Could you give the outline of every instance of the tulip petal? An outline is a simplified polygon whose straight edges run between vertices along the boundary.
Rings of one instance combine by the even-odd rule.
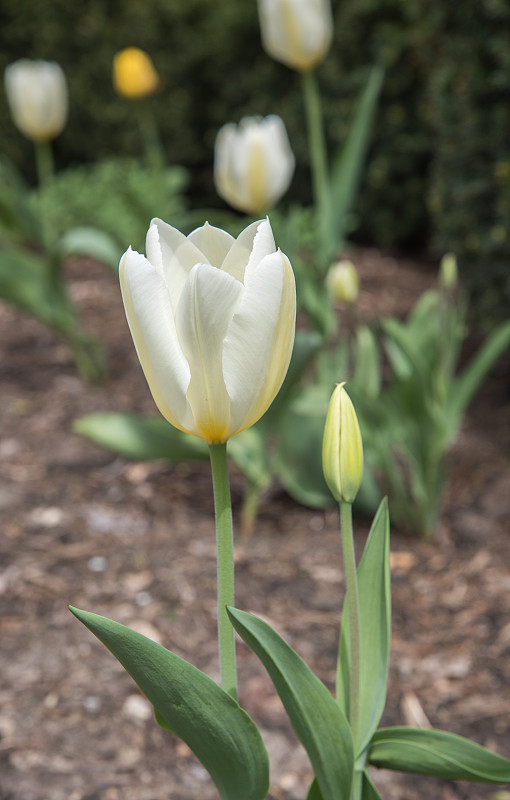
[[[253,222],[241,232],[230,249],[221,267],[223,270],[244,283],[244,274],[253,250],[253,244],[259,228],[262,223],[266,223],[271,228],[268,220],[257,220],[257,222]],[[270,242],[266,242],[267,253],[261,254],[260,259],[265,255],[272,253],[277,249],[273,239],[271,248]],[[273,235],[271,230],[271,237]]]
[[[252,250],[245,273],[245,285],[249,282],[260,262],[267,256],[275,253],[276,247],[270,223],[267,217],[259,222],[253,241]]]
[[[203,254],[202,262],[220,268],[225,258],[235,241],[231,235],[219,228],[212,226],[206,222],[204,225],[196,229],[187,237],[188,241],[193,243]]]
[[[281,386],[290,360],[294,338],[296,305],[295,284],[291,266],[286,256],[279,251],[265,257],[246,279],[245,290],[237,312],[232,319],[224,345],[223,368],[227,390],[231,400],[231,418],[228,436],[233,435],[250,426],[266,411]]]
[[[146,239],[146,250],[148,259],[165,278],[173,312],[175,315],[180,296],[187,278],[191,270],[196,264],[207,262],[207,257],[198,247],[179,231],[170,225],[157,218],[152,220]]]
[[[191,378],[187,394],[187,398],[193,411],[196,433],[210,443],[224,441],[230,420],[230,399],[224,381],[222,367],[222,350],[226,333],[243,292],[243,285],[227,273],[208,264],[199,264],[193,268],[186,283],[177,309],[176,324],[180,345],[191,367]]]
[[[119,272],[122,295],[128,322],[138,356],[155,402],[163,416],[173,425],[182,430],[188,430],[193,421],[186,397],[190,379],[190,370],[179,344],[170,302],[164,279],[150,262],[142,255],[129,249],[121,259]]]

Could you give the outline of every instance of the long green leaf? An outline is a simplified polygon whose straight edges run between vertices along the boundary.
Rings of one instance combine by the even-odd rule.
[[[396,727],[377,730],[372,740],[368,755],[369,763],[382,768],[449,779],[491,783],[510,783],[510,760],[493,753],[479,745],[457,735],[433,729],[421,729],[402,727]]]
[[[73,614],[109,649],[135,681],[154,707],[160,720],[187,744],[210,774],[223,800],[262,800],[268,792],[269,773],[267,752],[255,724],[231,697],[209,677],[192,665],[144,636],[118,623],[98,615],[69,607]]]
[[[254,616],[236,609],[228,608],[228,614],[237,632],[254,651],[266,668],[280,697],[295,731],[308,754],[315,773],[323,800],[349,800],[354,762],[351,732],[345,716],[327,689],[292,648],[266,623]]]
[[[373,66],[357,106],[354,118],[351,124],[346,142],[338,151],[333,161],[331,188],[332,207],[334,215],[334,230],[336,239],[334,243],[335,252],[341,250],[345,242],[350,212],[357,192],[361,177],[363,164],[369,144],[373,121],[384,76],[384,70],[379,66]]]
[[[63,257],[76,254],[93,258],[103,263],[108,266],[116,272],[118,271],[119,262],[121,254],[121,249],[117,243],[110,234],[97,228],[90,226],[82,226],[69,231],[62,237],[58,243],[58,249],[61,256]]]
[[[306,800],[323,800],[316,778],[315,777],[309,789]]]
[[[179,431],[161,417],[111,412],[98,412],[80,418],[73,423],[73,431],[86,437],[103,447],[131,458],[139,460],[165,459],[176,462],[191,460],[208,460],[208,448],[202,440]]]
[[[364,751],[379,723],[386,701],[391,639],[391,607],[389,549],[389,518],[387,501],[383,499],[374,519],[364,552],[357,569],[359,591],[360,621],[361,634],[360,639],[360,675],[361,695],[359,699],[359,733],[358,754]],[[349,688],[350,654],[348,605],[346,601],[343,612],[341,632],[338,698],[347,716],[349,712]]]
[[[367,769],[363,776],[361,800],[382,800],[381,796],[373,784],[370,778],[369,774]]]
[[[497,360],[510,345],[510,321],[507,321],[497,328],[484,343],[466,367],[460,377],[454,382],[447,410],[448,428],[446,444],[450,443],[455,436],[462,417],[476,392],[486,375]]]

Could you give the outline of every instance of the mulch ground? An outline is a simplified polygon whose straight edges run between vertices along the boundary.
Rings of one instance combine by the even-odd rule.
[[[206,773],[184,744],[156,726],[149,705],[113,658],[67,611],[68,603],[111,617],[150,636],[217,678],[215,603],[215,551],[210,478],[208,465],[133,462],[113,455],[72,433],[72,421],[87,413],[104,410],[155,412],[125,324],[116,278],[94,263],[79,260],[68,267],[73,296],[81,311],[84,328],[105,340],[110,374],[102,386],[88,386],[77,375],[66,346],[42,325],[4,305],[0,306],[0,343],[2,380],[0,470],[0,800],[212,800],[218,796]],[[510,757],[510,401],[507,359],[500,362],[475,401],[449,458],[450,482],[435,543],[392,531],[393,633],[390,688],[383,724],[433,725],[465,736]],[[265,495],[253,537],[236,543],[237,605],[270,620],[329,686],[333,686],[339,619],[344,587],[336,513],[300,508],[276,486]],[[260,727],[272,758],[272,800],[303,800],[312,776],[308,761],[288,725],[284,712],[261,665],[243,644],[239,644],[240,701]],[[435,277],[429,266],[362,249],[352,254],[362,277],[361,314],[404,313]],[[509,798],[508,789],[375,772],[373,777],[386,800]],[[243,484],[233,472],[234,516],[238,518]],[[361,550],[368,531],[367,519],[356,520],[357,547]]]

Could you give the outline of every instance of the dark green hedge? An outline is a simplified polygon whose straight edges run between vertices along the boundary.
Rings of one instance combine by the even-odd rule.
[[[437,257],[449,249],[457,253],[462,274],[478,292],[487,312],[510,298],[508,225],[510,205],[510,46],[510,7],[507,0],[465,0],[461,3],[438,0],[333,0],[336,23],[335,44],[319,73],[323,94],[328,139],[331,146],[344,137],[352,105],[374,60],[386,66],[386,79],[357,213],[356,239],[386,246],[429,246]],[[0,69],[20,56],[52,58],[62,63],[71,85],[71,122],[55,145],[59,167],[107,158],[113,154],[135,155],[141,152],[136,114],[141,105],[117,98],[110,83],[113,53],[127,45],[138,45],[149,52],[165,83],[159,96],[146,101],[146,112],[157,114],[160,132],[169,161],[190,168],[190,196],[195,205],[219,204],[212,185],[212,158],[215,133],[225,121],[254,113],[279,113],[285,120],[300,166],[288,199],[308,202],[310,193],[306,164],[307,153],[298,76],[270,60],[261,49],[255,0],[90,0],[86,2],[17,0],[0,11]],[[9,119],[3,93],[0,99],[0,149],[15,160],[29,178],[34,178],[31,146],[18,135]]]

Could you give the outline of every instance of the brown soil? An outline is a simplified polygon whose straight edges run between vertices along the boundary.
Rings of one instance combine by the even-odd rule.
[[[87,329],[105,339],[109,357],[110,374],[103,386],[87,386],[77,375],[66,347],[39,323],[4,306],[0,307],[2,383],[0,462],[0,633],[0,800],[212,800],[218,793],[187,747],[156,725],[146,702],[114,659],[65,609],[68,603],[108,616],[150,635],[216,678],[215,555],[209,468],[204,464],[134,463],[106,452],[71,432],[73,419],[98,410],[154,411],[126,326],[116,278],[94,263],[82,261],[68,265],[72,290]],[[457,732],[510,757],[510,470],[510,412],[506,361],[500,363],[474,403],[449,460],[451,480],[436,544],[392,533],[393,642],[389,696],[383,724],[430,725]],[[299,508],[275,486],[264,498],[253,538],[236,544],[237,605],[270,620],[330,687],[333,683],[340,608],[344,589],[336,514]],[[302,800],[312,774],[264,670],[246,647],[239,644],[241,701],[260,727],[272,758],[272,800]],[[360,309],[366,315],[403,312],[434,278],[428,266],[398,261],[370,250],[354,253],[364,283]],[[444,782],[378,771],[373,776],[387,800],[507,798],[497,787]],[[238,516],[242,487],[239,476],[233,474],[234,515]],[[369,526],[366,520],[357,520],[357,545],[361,548]]]

